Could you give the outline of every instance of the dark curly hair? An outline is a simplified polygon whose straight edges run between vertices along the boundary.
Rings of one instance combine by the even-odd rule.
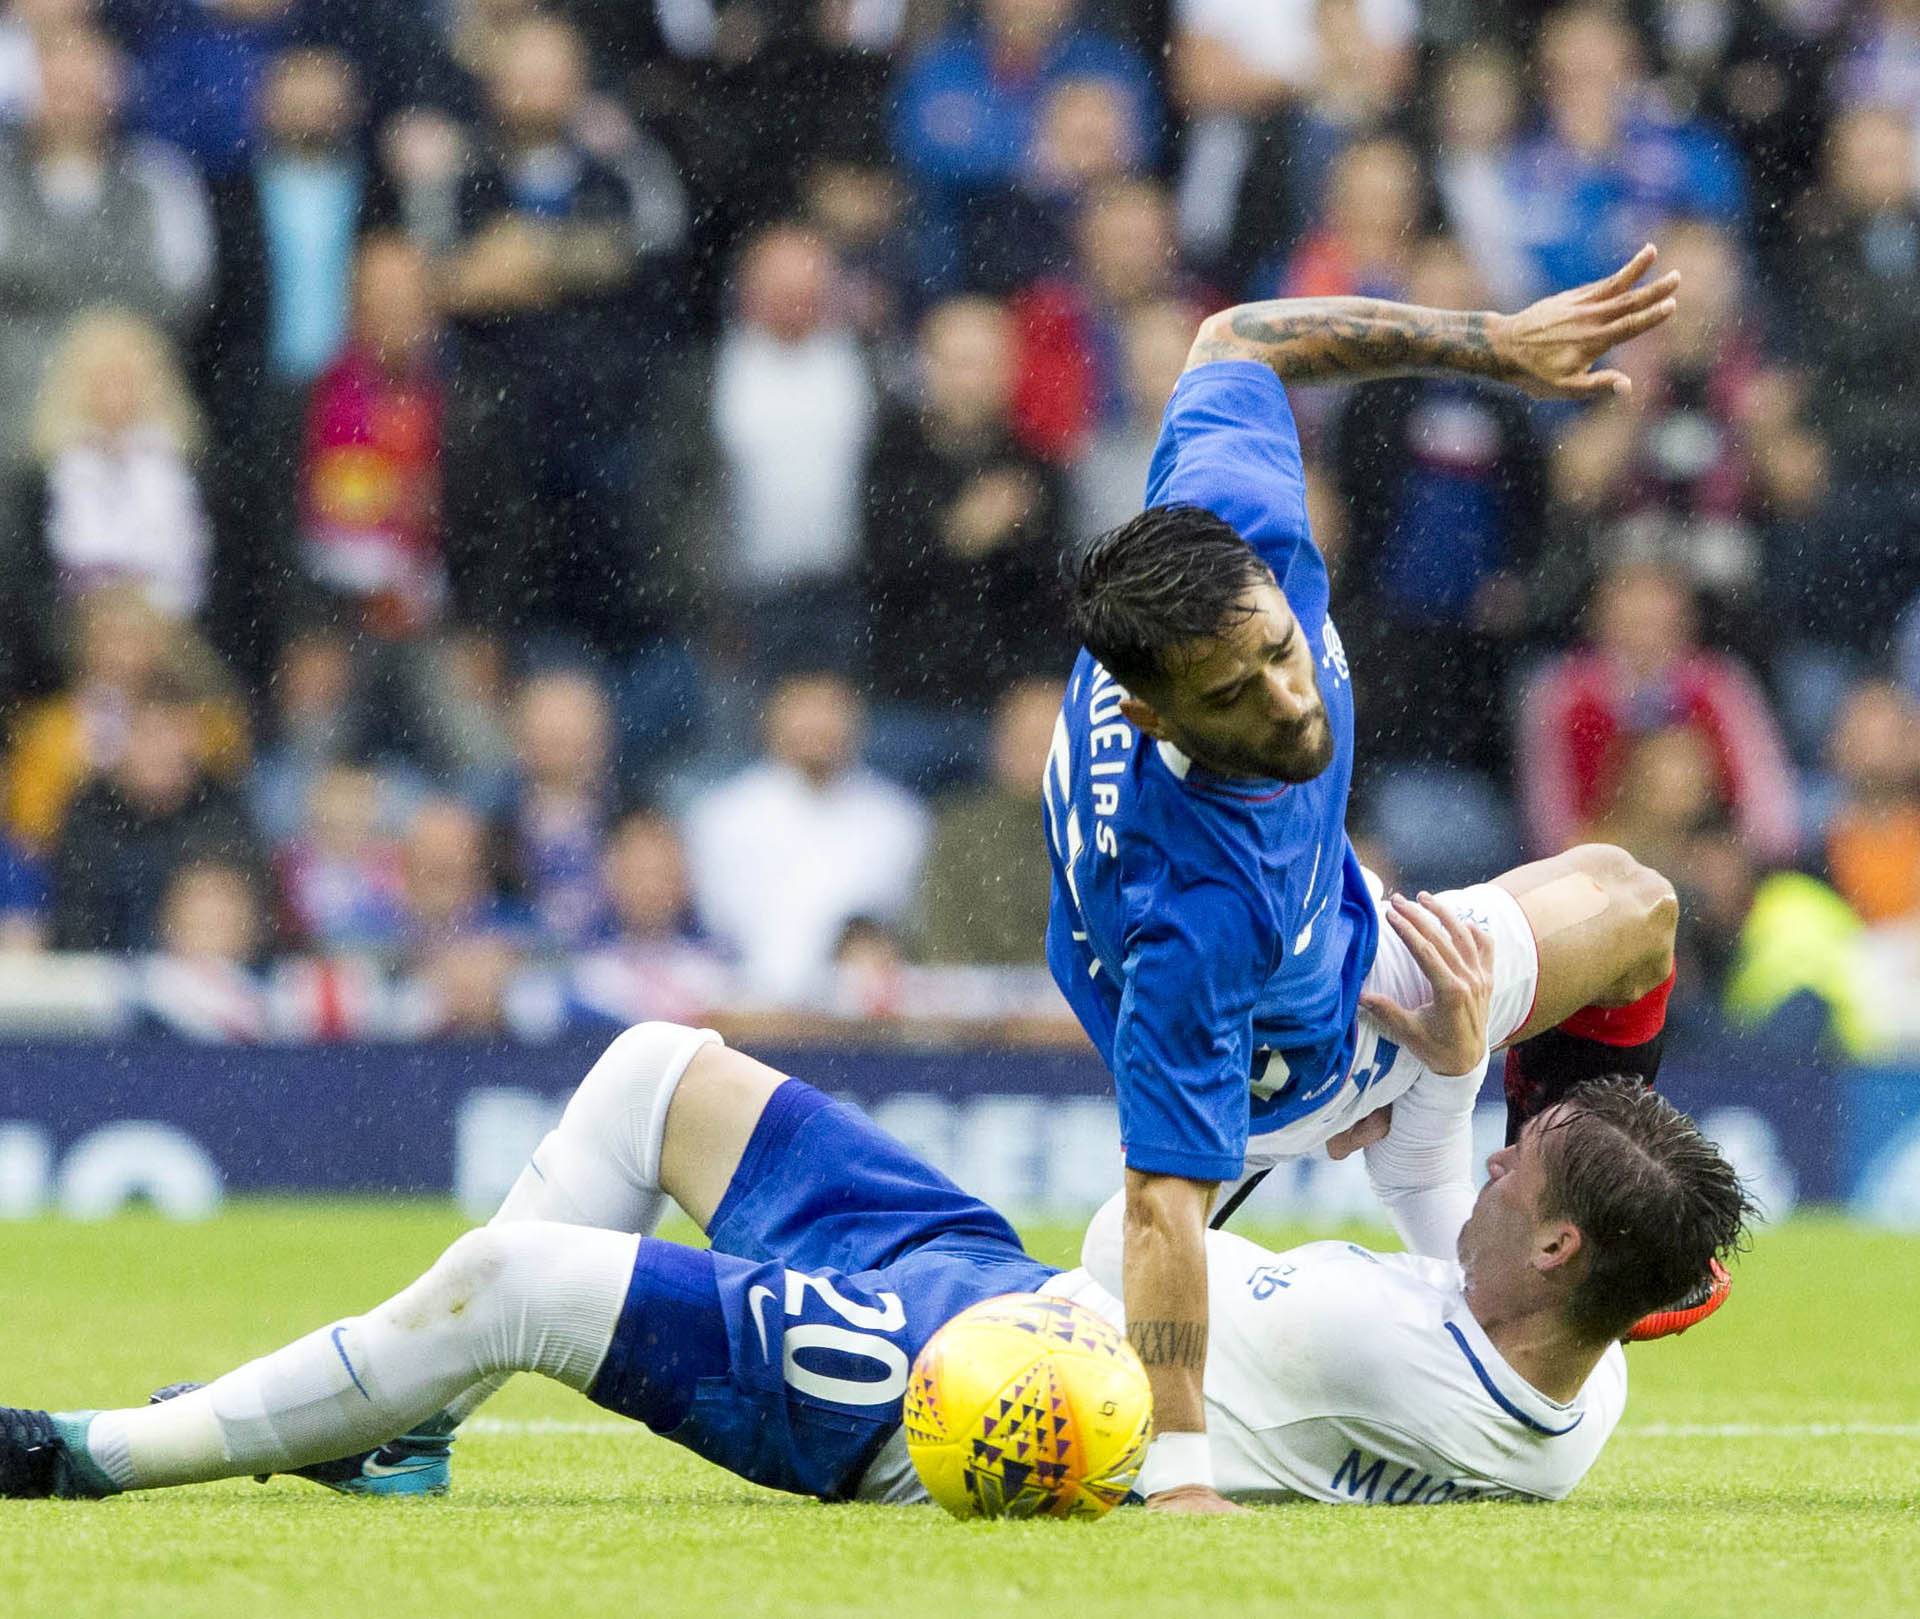
[[[1732,1166],[1689,1117],[1633,1076],[1615,1074],[1589,1080],[1569,1090],[1563,1106],[1540,1127],[1545,1185],[1542,1214],[1570,1221],[1582,1233],[1588,1267],[1567,1305],[1574,1326],[1596,1341],[1620,1336],[1643,1315],[1669,1306],[1706,1278],[1711,1260],[1728,1257],[1744,1245],[1747,1222],[1758,1211]]]
[[[1250,587],[1272,579],[1271,570],[1230,525],[1206,509],[1190,505],[1151,506],[1126,523],[1094,538],[1072,559],[1070,584],[1073,624],[1080,641],[1123,685],[1156,680],[1169,673],[1169,658],[1178,646],[1216,637],[1244,610],[1240,601]]]

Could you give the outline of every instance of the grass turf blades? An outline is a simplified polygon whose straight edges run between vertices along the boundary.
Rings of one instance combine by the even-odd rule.
[[[1887,1616],[1920,1612],[1920,1242],[1813,1217],[1763,1230],[1724,1313],[1685,1339],[1633,1349],[1627,1420],[1590,1478],[1565,1505],[1353,1511],[1300,1504],[1258,1510],[1242,1519],[1169,1521],[1130,1510],[1097,1524],[956,1524],[937,1511],[824,1506],[753,1489],[554,1386],[519,1378],[456,1448],[454,1495],[440,1502],[346,1501],[296,1481],[236,1482],[87,1503],[0,1503],[0,1611],[56,1619],[306,1614],[377,1607],[423,1613],[898,1616],[1269,1613],[1399,1619],[1608,1616]],[[210,1224],[182,1228],[139,1215],[96,1226],[37,1221],[0,1225],[0,1401],[61,1407],[137,1400],[166,1380],[208,1376],[387,1295],[422,1271],[462,1223],[442,1205],[241,1203]],[[1028,1233],[1040,1258],[1070,1261],[1079,1232],[1047,1227]]]

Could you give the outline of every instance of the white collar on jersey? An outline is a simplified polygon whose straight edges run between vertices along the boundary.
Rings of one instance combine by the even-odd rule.
[[[1468,1363],[1485,1392],[1498,1407],[1528,1430],[1546,1437],[1560,1437],[1572,1432],[1585,1419],[1584,1393],[1564,1405],[1550,1399],[1517,1374],[1501,1356],[1463,1299],[1457,1309],[1450,1310],[1442,1325]]]
[[[1192,760],[1170,742],[1162,740],[1156,742],[1157,751],[1163,762],[1176,778],[1185,781],[1192,765]]]

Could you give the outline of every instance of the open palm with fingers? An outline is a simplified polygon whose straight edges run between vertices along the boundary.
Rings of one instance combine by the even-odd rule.
[[[1380,994],[1362,994],[1359,1005],[1392,1039],[1433,1073],[1445,1076],[1468,1074],[1488,1055],[1487,1031],[1493,984],[1493,944],[1491,935],[1423,892],[1417,904],[1396,893],[1387,903],[1386,919],[1433,987],[1433,999],[1421,1008],[1408,1008]]]
[[[1679,279],[1677,272],[1646,281],[1658,252],[1649,244],[1611,276],[1544,298],[1513,315],[1500,318],[1492,333],[1493,344],[1503,363],[1505,379],[1537,397],[1577,399],[1632,391],[1624,371],[1590,369],[1607,351],[1665,322],[1674,312]]]

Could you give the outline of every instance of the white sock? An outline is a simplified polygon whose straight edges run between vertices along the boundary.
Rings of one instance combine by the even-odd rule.
[[[656,1228],[668,1202],[659,1185],[659,1165],[668,1109],[684,1069],[703,1046],[723,1043],[717,1032],[655,1021],[633,1026],[614,1039],[577,1088],[557,1126],[542,1141],[496,1213],[493,1222],[542,1220],[650,1236]],[[509,1374],[483,1380],[444,1403],[436,1428],[456,1429],[511,1379]]]
[[[611,1043],[574,1092],[558,1125],[542,1141],[494,1217],[495,1221],[544,1220],[647,1235],[658,1225],[666,1200],[659,1186],[660,1157],[669,1105],[687,1065],[703,1046],[722,1043],[717,1032],[649,1021],[627,1029]]]
[[[144,1488],[299,1467],[369,1449],[418,1423],[482,1378],[518,1371],[538,1372],[584,1392],[598,1373],[626,1300],[639,1239],[633,1234],[523,1221],[481,1228],[458,1239],[422,1278],[369,1313],[336,1323],[223,1376],[205,1388],[158,1405],[99,1413],[86,1434],[90,1456],[121,1488]]]

